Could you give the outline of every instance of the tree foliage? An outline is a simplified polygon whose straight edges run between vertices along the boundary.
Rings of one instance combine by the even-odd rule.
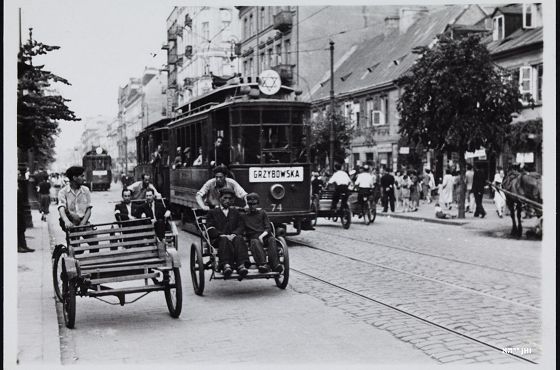
[[[542,119],[538,117],[538,119],[516,122],[510,125],[509,129],[505,138],[505,141],[514,152],[530,152],[534,151],[538,152],[542,151],[543,132]]]
[[[483,148],[500,150],[511,119],[511,115],[520,108],[520,96],[518,87],[507,71],[494,64],[490,54],[476,34],[457,40],[442,36],[432,49],[423,48],[415,65],[398,82],[404,91],[398,103],[401,118],[400,125],[400,133],[416,143],[421,143],[428,148],[439,150],[451,150],[462,153]]]
[[[343,163],[347,155],[347,151],[350,147],[351,140],[354,134],[354,129],[347,118],[343,116],[340,112],[335,112],[332,116],[329,112],[326,117],[321,117],[311,122],[311,139],[310,146],[312,153],[315,153],[315,163],[325,164],[330,152],[330,123],[333,122],[334,135],[335,139],[334,148],[334,162]]]
[[[43,65],[32,65],[33,57],[46,54],[51,51],[59,49],[59,46],[50,46],[30,39],[26,44],[22,45],[18,60],[18,86],[17,117],[17,145],[22,151],[33,150],[35,159],[39,166],[45,167],[54,160],[55,138],[60,132],[57,121],[80,121],[74,113],[66,104],[69,100],[48,91],[53,83],[71,84],[66,80],[45,69]]]
[[[418,48],[419,57],[408,73],[398,80],[398,84],[404,90],[398,102],[398,108],[401,117],[399,133],[412,143],[440,151],[454,151],[458,153],[461,177],[459,199],[459,217],[464,218],[465,180],[466,161],[464,156],[467,151],[474,151],[482,147],[490,151],[499,151],[503,146],[504,138],[509,131],[513,113],[521,108],[519,89],[511,75],[504,69],[494,64],[486,47],[481,43],[479,35],[470,35],[463,38],[453,39],[442,35],[432,48]]]

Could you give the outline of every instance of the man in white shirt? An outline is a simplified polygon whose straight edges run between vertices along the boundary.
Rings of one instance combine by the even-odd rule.
[[[335,189],[331,205],[331,210],[336,210],[339,199],[341,200],[341,208],[348,208],[347,200],[349,195],[349,191],[348,189],[352,182],[349,176],[346,172],[342,170],[342,166],[335,162],[334,168],[335,172],[329,180],[327,184],[335,184]]]
[[[219,166],[213,169],[214,177],[206,182],[196,194],[196,201],[201,209],[208,210],[211,208],[220,206],[220,190],[224,188],[228,188],[232,190],[237,198],[244,200],[248,193],[234,180],[227,177],[228,169],[224,166]]]
[[[359,172],[360,171],[354,183],[355,188],[357,188],[358,192],[358,200],[359,204],[363,205],[367,201],[369,197],[373,192],[374,182],[375,180],[373,175],[369,171],[369,165],[365,165],[359,168]]]

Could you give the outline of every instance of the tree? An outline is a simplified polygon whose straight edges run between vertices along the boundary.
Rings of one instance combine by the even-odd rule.
[[[459,218],[464,218],[465,180],[466,161],[464,156],[467,151],[474,151],[482,147],[488,150],[500,150],[504,136],[508,131],[512,113],[516,112],[520,107],[520,96],[518,88],[508,72],[493,63],[490,54],[477,35],[470,35],[460,39],[452,39],[443,35],[432,48],[420,48],[418,59],[409,71],[398,80],[398,84],[405,90],[398,103],[401,119],[399,132],[408,139],[427,148],[442,151],[456,151],[459,156],[460,175]]]
[[[311,152],[316,154],[314,160],[316,164],[326,164],[330,151],[330,123],[333,122],[333,127],[335,136],[334,157],[334,162],[343,163],[347,155],[346,153],[350,146],[351,139],[353,135],[354,130],[348,119],[338,112],[335,112],[332,116],[329,112],[326,117],[322,117],[311,122],[311,141],[310,146]]]
[[[43,65],[32,65],[32,57],[39,55],[43,55],[51,51],[59,49],[59,47],[46,45],[30,39],[26,44],[22,45],[18,58],[18,90],[17,113],[17,145],[24,153],[31,149],[34,154],[34,159],[37,164],[44,168],[54,161],[55,138],[60,132],[57,121],[61,120],[70,121],[80,121],[70,109],[65,105],[69,100],[57,95],[48,92],[52,83],[70,84],[67,80],[44,69]]]

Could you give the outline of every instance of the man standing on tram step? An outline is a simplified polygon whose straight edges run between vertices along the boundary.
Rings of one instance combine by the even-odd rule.
[[[244,225],[245,233],[249,240],[249,246],[260,273],[265,273],[270,272],[271,268],[275,272],[283,272],[283,267],[279,262],[275,239],[272,233],[272,227],[265,211],[256,207],[260,201],[260,196],[256,193],[249,193],[247,197],[248,208],[246,213],[241,215]],[[266,256],[268,255],[269,268],[266,264]],[[266,245],[266,254],[264,247]]]
[[[210,166],[218,166],[222,165],[229,166],[229,155],[228,150],[223,143],[224,140],[222,136],[218,136],[214,144],[214,146],[210,152],[208,157],[210,162]]]
[[[91,230],[92,226],[89,223],[92,208],[91,201],[91,194],[89,189],[83,185],[85,181],[84,173],[85,169],[80,166],[72,166],[66,171],[66,175],[70,182],[59,191],[58,201],[59,200],[58,210],[60,217],[59,221],[61,228],[65,231],[69,228],[75,226],[83,226],[79,231],[84,231]],[[87,244],[94,245],[98,243],[93,241]],[[98,249],[91,249],[90,252],[98,252]]]
[[[381,168],[382,175],[380,181],[382,189],[382,200],[383,212],[388,212],[388,202],[390,206],[391,212],[395,212],[395,197],[394,192],[395,180],[391,173],[387,171],[384,167]]]
[[[349,196],[349,191],[348,189],[352,182],[349,176],[346,172],[342,170],[341,164],[335,162],[334,167],[335,172],[329,180],[328,184],[334,183],[336,187],[335,188],[331,205],[331,210],[336,210],[339,199],[341,200],[341,208],[345,209],[348,208],[347,200]]]
[[[212,209],[208,212],[206,224],[208,228],[208,235],[212,243],[218,250],[218,256],[220,263],[219,267],[223,272],[225,280],[230,277],[235,266],[239,275],[239,281],[248,275],[248,271],[249,261],[248,250],[242,236],[244,229],[243,221],[238,211],[234,208],[230,208],[236,195],[234,191],[228,187],[224,187],[219,190],[220,198],[220,207]]]
[[[146,191],[149,189],[153,191],[154,196],[159,199],[163,196],[159,193],[151,182],[151,178],[149,174],[142,174],[141,178],[142,179],[126,187],[127,189],[131,190],[132,194],[132,209],[134,214],[136,213],[136,209],[140,206],[139,205],[138,201],[145,200],[146,198]]]
[[[238,199],[245,199],[248,193],[234,180],[227,177],[228,169],[224,166],[219,166],[214,168],[213,172],[214,174],[214,178],[207,181],[196,194],[196,200],[200,208],[204,210],[220,206],[220,190],[226,188],[231,190]]]

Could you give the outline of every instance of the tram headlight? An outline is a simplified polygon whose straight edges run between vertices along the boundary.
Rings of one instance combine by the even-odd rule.
[[[277,200],[280,200],[284,198],[286,192],[284,187],[280,184],[275,184],[271,186],[270,191],[272,197]]]

